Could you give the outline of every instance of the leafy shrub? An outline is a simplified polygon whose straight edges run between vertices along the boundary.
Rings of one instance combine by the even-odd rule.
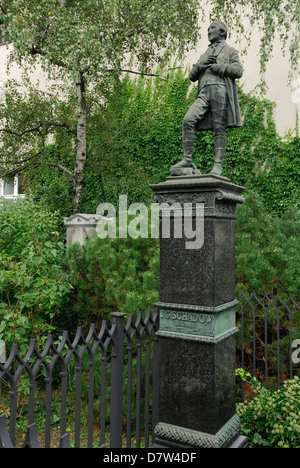
[[[254,399],[248,402],[237,404],[237,413],[241,420],[241,434],[248,436],[249,448],[300,448],[300,381],[297,376],[292,380],[286,380],[283,384],[282,388],[274,392],[269,391],[259,383],[257,379],[248,372],[238,368],[237,373],[243,380],[251,385],[255,394]]]
[[[65,249],[63,244],[59,239],[58,229],[59,219],[57,215],[50,212],[37,205],[30,199],[20,200],[8,206],[2,206],[0,211],[0,339],[5,340],[8,350],[14,342],[19,344],[21,353],[27,352],[28,344],[31,337],[37,338],[40,345],[53,328],[51,324],[55,314],[60,311],[65,297],[71,290],[63,264],[62,260],[65,254]]]

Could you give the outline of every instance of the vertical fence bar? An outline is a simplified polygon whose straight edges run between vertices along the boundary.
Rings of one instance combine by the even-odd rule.
[[[149,448],[149,428],[150,406],[150,339],[151,338],[147,337],[146,342],[146,357],[145,378],[145,448]]]
[[[51,414],[52,392],[52,372],[47,371],[47,377],[45,378],[46,388],[46,395],[45,416],[45,448],[50,448],[51,440]]]
[[[17,383],[14,378],[14,383],[11,387],[10,392],[9,390],[10,400],[10,416],[9,421],[10,419],[10,425],[9,429],[10,433],[10,437],[14,446],[15,446],[16,421],[17,401]]]
[[[254,308],[253,311],[253,374],[255,378],[256,376],[256,338],[256,329],[255,331],[256,325],[256,308]]]
[[[93,446],[93,440],[94,418],[94,386],[95,364],[95,355],[91,356],[90,355],[89,364],[89,388],[88,409],[88,448],[92,448]]]
[[[107,362],[106,357],[106,349],[102,349],[101,362],[101,397],[100,418],[100,446],[105,446],[105,439],[106,417],[106,366]]]
[[[264,307],[264,313],[265,335],[264,339],[265,349],[265,387],[268,388],[268,312],[267,314],[268,309]]]
[[[293,340],[292,320],[292,310],[289,308],[288,307],[289,313],[289,329],[290,347],[290,379],[294,378],[293,377],[293,367],[292,356],[293,350],[292,346]]]
[[[241,366],[244,370],[244,307],[241,303],[240,305],[241,309]],[[242,401],[244,400],[245,396],[245,383],[242,379]]]
[[[111,430],[110,445],[111,448],[122,448],[122,431],[123,387],[123,377],[124,355],[124,338],[125,334],[124,325],[124,318],[126,314],[116,312],[111,314],[113,321],[116,327],[113,339],[113,346],[111,360],[111,403],[110,426]]]
[[[62,369],[60,374],[61,376],[61,418],[60,416],[61,422],[61,436],[62,436],[66,433],[67,423],[67,405],[68,383],[68,367],[67,362],[69,361],[63,361],[62,364]]]
[[[126,447],[129,448],[131,447],[131,418],[132,396],[132,341],[130,336],[128,336],[127,357],[127,363],[128,367],[127,374],[127,398],[126,402],[127,406],[126,411],[127,409],[127,419],[126,430],[127,438]]]
[[[80,438],[81,416],[81,378],[82,363],[80,359],[78,357],[78,361],[75,367],[76,375],[76,379],[75,400],[75,448],[80,448]]]
[[[277,316],[277,389],[281,388],[280,387],[280,312],[279,310],[276,306]]]
[[[153,367],[152,390],[152,441],[154,441],[154,430],[159,421],[158,413],[159,403],[159,350],[158,337],[156,336],[156,332],[159,328],[159,317],[158,308],[154,308],[154,322],[153,333],[154,331],[153,340]]]
[[[136,448],[140,448],[141,437],[141,368],[142,364],[141,359],[141,344],[139,335],[138,334],[137,353],[137,373],[136,394]]]

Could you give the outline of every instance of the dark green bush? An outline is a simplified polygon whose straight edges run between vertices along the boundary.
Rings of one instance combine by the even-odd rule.
[[[159,252],[157,239],[130,238],[122,239],[118,237],[114,239],[109,238],[103,239],[96,237],[87,241],[85,245],[73,244],[67,249],[67,263],[70,273],[70,281],[74,288],[68,305],[69,311],[78,316],[82,324],[88,325],[92,322],[100,324],[103,319],[107,319],[110,312],[116,311],[135,314],[140,310],[144,311],[148,308],[152,308],[152,304],[158,300],[158,274]]]
[[[278,293],[283,299],[292,294],[296,301],[300,288],[300,219],[299,212],[292,207],[283,215],[279,217],[266,206],[263,198],[253,191],[249,190],[245,196],[245,203],[237,207],[236,234],[236,295],[243,291],[250,294],[254,291],[262,296],[267,292],[272,298]]]

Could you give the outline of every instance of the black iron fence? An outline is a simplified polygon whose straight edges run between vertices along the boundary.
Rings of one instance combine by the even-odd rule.
[[[151,440],[152,417],[156,400],[153,382],[157,373],[157,343],[155,337],[158,325],[158,314],[148,312],[144,318],[140,312],[135,320],[131,314],[125,322],[125,314],[113,313],[111,326],[105,320],[98,334],[92,324],[87,337],[83,336],[82,329],[78,328],[75,338],[71,343],[68,333],[64,332],[61,342],[57,346],[50,335],[44,350],[41,354],[33,340],[26,356],[21,358],[17,346],[14,346],[6,363],[0,366],[0,384],[2,401],[8,394],[7,415],[0,416],[0,446],[9,447],[18,446],[19,433],[27,429],[24,446],[29,447],[95,447],[139,447],[148,447]],[[23,427],[18,427],[19,420],[23,420]],[[9,431],[6,429],[9,418]]]
[[[292,361],[294,340],[300,339],[300,319],[299,306],[291,295],[284,300],[278,295],[270,297],[266,294],[262,297],[258,297],[254,292],[249,298],[243,292],[238,299],[239,303],[237,307],[237,322],[240,332],[237,336],[237,366],[247,370],[269,389],[274,390],[280,388],[284,380],[292,379],[295,374],[300,371],[300,365]],[[242,382],[237,386],[238,398],[244,399],[252,396],[251,390]]]
[[[139,313],[137,318],[118,313],[112,314],[112,323],[103,322],[99,334],[91,324],[87,337],[83,336],[82,328],[78,328],[75,338],[71,343],[68,333],[64,332],[62,339],[57,344],[50,335],[44,350],[40,353],[33,339],[25,357],[20,356],[18,347],[14,345],[6,362],[0,365],[0,415],[0,446],[55,447],[149,447],[156,422],[158,399],[158,344],[155,334],[159,326],[158,312]],[[237,324],[240,332],[237,336],[237,366],[248,370],[268,387],[279,387],[284,379],[291,378],[300,369],[292,361],[292,342],[300,336],[299,306],[290,296],[285,302],[278,296],[271,299],[266,295],[260,299],[253,293],[250,298],[241,294],[237,308]],[[249,388],[243,384],[237,384],[237,398],[251,397]]]

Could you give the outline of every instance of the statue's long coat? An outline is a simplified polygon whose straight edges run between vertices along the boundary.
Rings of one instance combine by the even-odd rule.
[[[235,49],[227,45],[227,44],[224,40],[217,45],[213,55],[216,57],[216,62],[221,66],[220,74],[224,79],[227,91],[228,99],[228,112],[226,122],[226,127],[238,127],[242,126],[240,111],[238,100],[237,87],[234,79],[242,78],[243,72],[238,53]],[[209,47],[206,52],[202,55],[197,63],[193,67],[188,78],[194,82],[198,80],[198,89],[197,96],[200,91],[200,79],[204,71],[199,71],[199,64],[209,56],[213,54],[212,53]],[[213,130],[211,113],[209,110],[204,118],[198,123],[197,130]]]

